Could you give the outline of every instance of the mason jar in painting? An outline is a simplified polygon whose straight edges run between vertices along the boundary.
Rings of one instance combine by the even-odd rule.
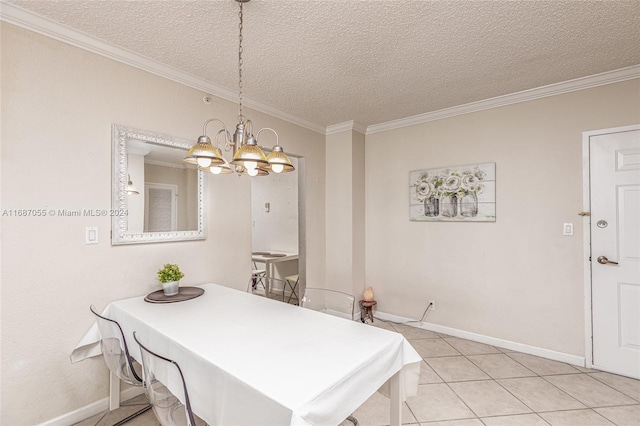
[[[456,194],[452,195],[446,195],[441,198],[440,203],[440,212],[443,217],[456,217],[458,213],[458,200]]]
[[[424,204],[424,210],[425,216],[432,217],[438,216],[439,214],[439,199],[433,195],[426,198],[425,197]]]
[[[477,195],[473,192],[468,191],[460,198],[460,215],[464,217],[476,217],[478,213],[478,204]]]

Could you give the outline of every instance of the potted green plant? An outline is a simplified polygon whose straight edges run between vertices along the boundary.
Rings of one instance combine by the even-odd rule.
[[[179,265],[175,264],[165,264],[163,268],[159,269],[157,273],[158,279],[163,285],[163,291],[166,296],[170,296],[178,294],[179,290],[179,283],[180,279],[184,277],[184,273],[180,271]]]

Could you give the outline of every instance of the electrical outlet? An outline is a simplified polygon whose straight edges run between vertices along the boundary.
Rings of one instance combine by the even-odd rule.
[[[429,300],[429,306],[430,306],[429,310],[431,311],[435,311],[436,309],[436,307],[435,300]]]

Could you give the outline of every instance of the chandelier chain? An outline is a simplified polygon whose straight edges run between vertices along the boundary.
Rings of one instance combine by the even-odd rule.
[[[243,60],[242,56],[243,50],[242,44],[243,38],[243,2],[239,1],[240,9],[238,14],[239,18],[239,22],[238,26],[239,30],[239,37],[238,60],[238,75],[239,79],[238,83],[239,91],[239,119],[243,122],[242,106],[243,94],[242,96],[243,82]]]
[[[183,161],[189,164],[195,164],[199,171],[221,174],[237,173],[252,176],[267,176],[270,172],[277,173],[286,173],[296,170],[280,145],[276,131],[270,128],[262,128],[254,137],[252,123],[243,116],[243,3],[251,0],[236,0],[240,5],[238,13],[238,97],[239,119],[232,137],[224,122],[216,118],[209,119],[204,123],[203,134],[189,150]],[[262,148],[258,143],[258,137],[264,129],[273,132],[276,138],[276,144],[267,157]],[[215,120],[223,128],[215,135],[215,147],[210,137],[206,135],[208,124]],[[228,162],[221,153],[221,142],[225,151],[232,151],[233,160]],[[222,136],[223,141],[219,141]]]

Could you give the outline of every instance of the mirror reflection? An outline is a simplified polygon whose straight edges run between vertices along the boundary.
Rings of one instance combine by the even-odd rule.
[[[202,212],[203,180],[202,173],[182,161],[191,142],[159,134],[114,125],[113,133],[114,153],[114,179],[113,202],[114,210],[123,211],[127,213],[113,219],[113,244],[173,241],[204,238]]]
[[[127,140],[127,172],[131,183],[139,193],[134,195],[128,188],[128,213],[127,232],[161,232],[197,230],[197,171],[182,161],[185,151],[178,148],[152,144],[135,139]]]

